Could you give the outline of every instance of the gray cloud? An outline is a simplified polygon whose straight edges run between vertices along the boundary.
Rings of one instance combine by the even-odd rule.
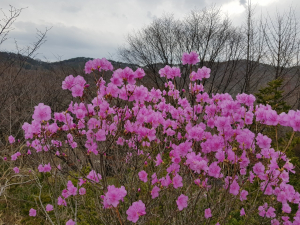
[[[239,0],[240,4],[242,5],[246,5],[247,1],[246,3],[246,0]]]
[[[109,41],[109,37],[113,36],[114,34],[102,32],[98,36],[87,35],[92,32],[73,26],[66,26],[62,24],[47,24],[52,26],[51,30],[47,33],[47,41],[41,47],[39,51],[44,53],[43,55],[51,61],[56,60],[53,55],[58,55],[62,56],[62,59],[66,59],[78,56],[93,57],[95,58],[108,55],[108,52],[113,52],[115,49],[115,45]],[[15,30],[10,33],[14,38],[9,39],[5,44],[6,50],[15,49],[15,40],[17,41],[19,46],[26,46],[36,41],[35,37],[36,29],[38,29],[41,31],[45,31],[45,26],[30,22],[15,22]]]
[[[149,11],[148,10],[146,16],[147,14],[147,18],[151,19],[149,20],[153,20],[157,19],[157,16],[154,15]]]
[[[124,44],[126,35],[149,25],[156,18],[161,17],[164,13],[173,14],[175,18],[181,19],[188,14],[191,10],[200,9],[214,5],[217,7],[223,7],[225,13],[229,15],[235,25],[241,25],[245,18],[245,8],[246,0],[202,0],[117,0],[113,1],[101,0],[68,0],[64,1],[58,0],[45,1],[33,0],[20,1],[18,0],[1,0],[1,6],[4,12],[8,12],[9,4],[19,8],[25,8],[17,20],[14,25],[15,30],[9,34],[11,38],[0,48],[10,51],[15,50],[14,38],[18,41],[19,45],[25,46],[35,41],[35,36],[36,28],[42,30],[46,27],[52,27],[47,36],[47,41],[39,50],[40,54],[52,60],[56,60],[52,55],[60,55],[65,59],[78,56],[103,57],[114,54],[118,47]],[[261,11],[265,17],[267,12],[271,15],[277,11],[281,12],[288,11],[291,4],[300,16],[299,3],[292,0],[278,1],[280,0],[251,0],[254,4],[258,3],[256,9],[256,15],[259,16]]]
[[[81,7],[80,6],[70,5],[64,4],[63,6],[62,4],[61,10],[64,12],[73,13],[77,13],[81,11]]]

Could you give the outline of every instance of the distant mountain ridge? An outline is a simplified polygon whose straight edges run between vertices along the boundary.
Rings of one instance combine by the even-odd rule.
[[[93,60],[93,58],[87,57],[80,57],[72,58],[65,60],[54,62],[45,62],[38,59],[35,59],[18,54],[9,52],[0,52],[0,61],[5,61],[17,59],[26,61],[25,65],[25,69],[36,69],[38,68],[49,69],[54,66],[58,66],[62,65],[70,67],[75,67],[75,68],[84,66],[87,61],[92,60]],[[129,67],[134,69],[138,68],[138,65],[130,64],[125,63],[112,60],[107,60],[111,62],[115,69],[116,68],[122,68]]]
[[[88,57],[78,57],[56,62],[46,62],[17,54],[8,52],[0,52],[0,65],[12,65],[16,68],[24,68],[28,73],[34,70],[49,71],[61,71],[65,74],[79,74],[84,75],[84,67],[86,62],[94,58]],[[217,93],[218,91],[225,92],[222,88],[227,86],[229,90],[228,92],[232,94],[236,94],[240,92],[245,78],[244,73],[247,64],[247,60],[241,59],[236,62],[236,67],[231,75],[230,80],[226,83],[227,76],[223,81],[223,74],[229,72],[227,65],[232,61],[217,62],[207,67],[213,68],[217,68],[217,71],[214,75],[213,79],[208,79],[207,84],[211,85],[211,92]],[[253,81],[253,85],[252,93],[256,93],[261,87],[265,87],[269,81],[274,80],[274,73],[273,75],[274,68],[270,65],[262,63],[258,63],[255,74],[251,78]],[[154,76],[156,76],[159,69],[163,68],[165,64],[159,63],[155,64],[150,64],[140,68],[143,68],[148,76],[143,79],[143,84],[148,86],[150,88],[155,87],[155,85],[163,85],[163,78],[156,82]],[[286,92],[288,92],[292,89],[294,84],[299,84],[298,78],[300,73],[300,66],[290,67],[285,75],[285,79],[287,83],[283,87]],[[115,61],[113,60],[109,60],[115,69],[128,67],[134,70],[140,67],[139,65]],[[155,73],[149,68],[155,68]],[[218,85],[217,89],[213,89]],[[175,66],[182,66],[180,65],[172,65]]]
[[[89,83],[93,82],[93,76],[85,74],[84,69],[85,63],[94,58],[86,57],[78,57],[56,62],[47,62],[13,53],[5,52],[0,52],[0,69],[2,66],[2,73],[0,70],[0,77],[7,72],[7,75],[13,68],[17,74],[21,71],[29,76],[34,73],[39,74],[44,74],[47,82],[47,79],[54,74],[61,76],[58,80],[62,80],[67,76],[71,74],[83,76],[86,80]],[[209,62],[205,63],[207,67],[211,68],[211,78],[204,81],[203,83],[208,93],[229,93],[234,96],[243,91],[245,80],[245,73],[247,65],[247,61],[243,59],[235,61]],[[294,67],[284,68],[284,84],[281,89],[286,95],[284,96],[287,102],[292,105],[297,104],[300,109],[300,102],[299,98],[300,88],[300,66],[296,66]],[[257,63],[254,61],[250,61],[249,64],[255,64],[255,72],[251,74],[251,86],[250,93],[257,93],[259,89],[265,87],[270,81],[274,80],[274,72],[276,68],[270,65],[262,63]],[[165,79],[162,79],[158,74],[159,69],[163,68],[165,65],[161,63],[155,63],[142,67],[147,75],[141,81],[141,83],[150,90],[152,87],[159,88],[164,87]],[[172,65],[181,67],[182,77],[185,79],[178,80],[177,85],[178,88],[188,90],[189,88],[189,75],[186,69],[181,66],[183,65]],[[112,64],[115,70],[119,68],[123,68],[128,67],[135,70],[141,66],[137,65],[109,60]],[[108,71],[105,76],[106,82],[109,82],[112,72]]]

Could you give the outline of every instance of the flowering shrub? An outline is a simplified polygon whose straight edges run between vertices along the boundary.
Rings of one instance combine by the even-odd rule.
[[[291,111],[279,115],[268,105],[254,106],[255,99],[254,95],[238,94],[235,101],[229,94],[216,94],[211,97],[205,92],[201,80],[209,78],[210,69],[203,67],[196,72],[192,71],[192,65],[199,62],[198,55],[194,52],[183,54],[182,63],[191,65],[189,92],[176,89],[175,77],[180,77],[180,68],[166,66],[159,71],[160,76],[166,79],[165,90],[149,89],[137,83],[146,75],[140,68],[135,71],[129,68],[113,70],[112,65],[105,59],[96,59],[87,62],[85,68],[87,74],[94,73],[97,90],[94,93],[83,77],[70,75],[62,82],[62,88],[71,92],[76,101],[71,103],[66,111],[52,113],[50,107],[41,103],[35,107],[32,124],[26,123],[22,126],[27,140],[26,156],[31,159],[31,166],[14,167],[15,173],[26,174],[27,179],[35,181],[39,191],[36,203],[28,213],[31,217],[41,216],[53,225],[60,220],[72,225],[78,222],[112,224],[148,223],[159,224],[224,224],[230,222],[233,217],[240,222],[281,224],[300,224],[300,212],[298,208],[300,196],[289,183],[289,173],[294,173],[294,168],[285,154],[286,148],[281,150],[272,148],[272,140],[259,131],[267,126],[282,126],[291,127],[295,132],[300,131],[300,111]],[[41,197],[47,183],[52,187],[50,197],[47,202]],[[103,79],[103,71],[113,71],[109,84]],[[10,159],[17,163],[21,152],[15,152]],[[10,137],[10,143],[14,144],[14,138]]]

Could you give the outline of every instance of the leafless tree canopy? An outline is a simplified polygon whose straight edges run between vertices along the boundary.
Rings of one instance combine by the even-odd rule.
[[[46,83],[50,83],[51,79],[47,79],[38,71],[29,71],[25,69],[28,61],[29,60],[34,57],[40,47],[46,40],[46,34],[50,30],[46,27],[44,31],[37,30],[36,37],[36,41],[30,45],[24,46],[19,46],[15,40],[16,49],[14,53],[7,53],[0,55],[0,106],[1,104],[0,113],[1,117],[0,128],[0,146],[5,143],[5,137],[13,132],[11,131],[20,132],[21,124],[25,121],[29,119],[35,105],[46,96],[52,96],[45,93],[48,88],[45,88]],[[23,9],[18,9],[12,6],[10,6],[9,10],[1,10],[0,25],[0,51],[3,49],[8,38],[12,38],[9,35],[13,28],[13,24],[19,17]],[[37,87],[40,87],[39,92]]]
[[[118,49],[121,60],[130,63],[137,64],[144,67],[147,71],[148,79],[144,84],[162,88],[163,81],[158,74],[159,69],[166,65],[182,67],[184,80],[179,84],[179,88],[187,88],[189,71],[181,64],[181,57],[184,52],[196,51],[199,55],[200,61],[192,70],[205,66],[212,69],[211,77],[205,84],[206,89],[209,93],[224,92],[235,94],[242,92],[253,93],[273,79],[284,78],[285,99],[295,107],[299,107],[299,67],[299,46],[298,25],[295,13],[292,9],[287,13],[283,14],[277,13],[273,19],[270,15],[255,19],[255,8],[249,3],[246,12],[245,22],[239,27],[233,26],[229,18],[223,15],[221,9],[214,7],[192,12],[182,20],[175,19],[173,15],[166,15],[153,21],[150,25],[134,33],[129,34],[127,38],[127,45]]]

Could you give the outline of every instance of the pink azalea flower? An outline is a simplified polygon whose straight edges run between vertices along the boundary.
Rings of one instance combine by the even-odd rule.
[[[140,200],[137,202],[133,202],[133,203],[128,209],[126,212],[127,216],[128,215],[127,219],[135,224],[138,220],[140,218],[138,217],[146,214],[145,210],[146,210],[145,204]]]
[[[111,61],[110,63],[107,59],[103,58],[101,59],[97,58],[99,59],[95,59],[92,61],[92,68],[95,70],[98,70],[100,72],[102,70],[106,70],[104,71],[111,70],[112,72],[113,68],[113,67],[111,63]],[[88,63],[90,62],[89,60],[88,62],[87,64],[86,62],[85,69],[86,73],[90,73],[89,68],[90,67],[91,67]]]
[[[284,222],[283,224],[286,225],[291,225],[292,223],[288,220],[290,219],[289,216],[283,216],[281,217]]]
[[[69,180],[67,183],[67,189],[70,189],[68,188],[74,187],[73,183],[71,183],[73,182]]]
[[[205,210],[205,218],[207,219],[211,217],[212,217],[211,210],[210,208],[206,209]]]
[[[206,79],[210,77],[210,75],[211,69],[204,66],[200,69],[198,69],[197,74],[198,79],[201,80],[204,78],[206,78]]]
[[[273,219],[272,221],[271,219],[271,225],[280,225],[280,223],[277,219]]]
[[[34,113],[32,117],[35,121],[40,122],[44,120],[45,121],[47,121],[51,119],[51,108],[49,106],[42,104],[44,103],[39,103],[39,105],[35,107]]]
[[[64,198],[68,198],[70,196],[70,192],[66,189],[62,190],[62,195]]]
[[[21,156],[21,153],[19,152],[17,152],[11,156],[11,160],[14,161],[20,156]]]
[[[9,143],[12,144],[15,142],[15,139],[11,134],[8,138]]]
[[[264,206],[259,206],[258,211],[259,209],[259,215],[262,217],[264,217],[266,213],[265,209],[267,208]]]
[[[53,210],[53,205],[49,204],[47,204],[46,209],[47,212],[49,212]]]
[[[159,70],[159,73],[161,77],[166,77],[168,79],[174,79],[175,77],[179,77],[181,76],[180,71],[180,69],[176,67],[173,67],[173,68],[167,65],[165,67]]]
[[[106,134],[105,130],[101,129],[99,130],[98,131],[95,135],[96,140],[99,141],[105,141],[106,139]]]
[[[67,225],[75,225],[76,223],[71,219],[67,221],[66,224]]]
[[[245,215],[245,211],[243,207],[240,211],[240,216],[244,216]]]
[[[80,178],[79,181],[79,186],[81,186],[87,182],[86,180]]]
[[[208,172],[209,176],[216,177],[214,178],[218,178],[222,175],[220,173],[221,169],[218,165],[218,164],[217,162],[213,162],[209,167],[209,171]]]
[[[284,191],[280,191],[277,196],[277,201],[282,202],[282,203],[286,202],[287,198],[287,195]]]
[[[42,164],[41,163],[38,167],[39,172],[44,172],[44,168]]]
[[[107,206],[111,206],[116,207],[118,206],[120,200],[124,201],[123,200],[126,195],[127,195],[127,191],[126,191],[124,186],[121,186],[121,188],[117,188],[113,185],[109,185],[108,188],[108,190],[105,196],[104,197],[105,204],[107,204]]]
[[[259,133],[256,138],[257,142],[257,145],[261,148],[267,148],[267,149],[271,147],[271,144],[272,140],[266,136],[261,134],[262,133]]]
[[[172,174],[177,173],[178,173],[180,168],[180,165],[176,163],[172,163],[167,169],[168,174],[169,173],[174,173]]]
[[[142,68],[138,68],[134,73],[135,77],[138,79],[142,79],[145,75],[145,73],[143,69]]]
[[[73,81],[73,85],[69,90],[73,91],[72,92],[72,96],[75,97],[80,97],[84,94],[83,93],[85,86],[85,84],[86,82],[82,76],[79,75],[75,77]]]
[[[265,169],[264,165],[260,162],[256,163],[253,167],[253,170],[255,174],[259,175],[264,174]]]
[[[248,191],[244,190],[242,190],[240,196],[240,200],[243,201],[243,200],[247,200]]]
[[[175,177],[174,177],[172,181],[173,183],[174,188],[177,189],[178,187],[182,187],[183,185],[182,181],[182,177],[179,175],[177,173]]]
[[[32,208],[29,210],[29,216],[35,217],[36,215],[36,210]]]
[[[72,88],[74,84],[74,79],[73,75],[69,75],[69,77],[68,75],[62,83],[62,89],[66,90],[67,88],[68,90]]]
[[[96,171],[93,170],[91,171],[90,172],[87,176],[87,178],[97,183],[102,179],[102,177],[99,173],[97,174],[96,175]]]
[[[266,217],[269,218],[274,218],[276,216],[275,211],[276,210],[272,207],[271,207],[267,210],[266,215]]]
[[[159,196],[159,194],[160,188],[156,186],[154,186],[151,192],[152,199],[153,199]]]
[[[68,188],[69,194],[74,196],[77,195],[77,187],[73,186],[72,186]]]
[[[179,211],[181,211],[188,206],[188,196],[186,196],[182,194],[181,194],[176,201],[176,202],[178,206]]]
[[[161,178],[159,181],[160,181],[162,186],[167,187],[172,183],[172,181],[168,173],[166,176],[166,177]]]
[[[183,53],[182,60],[183,65],[187,64],[194,65],[199,62],[199,55],[194,51],[193,50],[190,54],[186,53]]]
[[[18,167],[14,167],[13,169],[16,174],[20,173],[19,172],[19,168]]]
[[[124,139],[122,138],[120,136],[116,142],[117,144],[123,146],[124,144]]]
[[[82,188],[79,189],[79,194],[81,195],[85,195],[86,193],[86,189],[82,187]]]
[[[201,182],[200,179],[196,179],[195,181],[194,179],[194,183],[199,186],[200,186]]]
[[[238,94],[236,97],[237,101],[242,104],[244,104],[248,106],[252,106],[255,101],[255,96],[251,95],[253,94],[247,95],[249,94],[241,93],[243,94]]]
[[[119,87],[120,86],[123,84],[123,81],[120,74],[121,74],[122,70],[123,69],[118,69],[116,70],[115,70],[111,79],[110,78],[111,83]]]
[[[74,98],[77,97],[82,97],[84,91],[84,87],[77,85],[76,85],[71,88],[72,94],[72,95]]]
[[[157,176],[155,172],[151,177],[152,179],[151,185],[152,184],[153,185],[158,182]]]
[[[146,183],[147,181],[147,173],[143,170],[144,171],[140,171],[138,174],[140,180]]]
[[[156,157],[156,162],[155,160],[156,165],[154,166],[159,166],[163,161],[161,157],[161,154],[158,154]]]
[[[295,173],[295,171],[293,169],[296,167],[294,166],[293,165],[293,164],[289,162],[289,159],[284,166],[284,168],[293,173]]]
[[[290,213],[291,212],[291,208],[288,203],[283,203],[282,206],[282,211],[286,213]]]
[[[279,121],[279,117],[276,111],[274,110],[267,110],[266,113],[265,120],[266,118],[265,123],[267,125],[271,125],[275,126],[277,125]]]
[[[48,164],[45,164],[44,167],[43,171],[44,170],[43,172],[50,172],[51,170],[51,166],[49,162]]]
[[[62,205],[67,206],[67,204],[65,200],[66,199],[64,199],[59,196],[58,199],[57,203],[58,205]]]
[[[86,62],[84,70],[86,74],[90,74],[92,71],[96,69],[97,68],[92,67],[94,66],[93,60],[90,60]],[[68,88],[64,88],[62,89],[66,89]],[[63,84],[64,86],[64,83]]]
[[[237,182],[236,181],[235,179],[230,186],[230,193],[234,195],[237,195],[239,192],[240,187],[239,186]]]

